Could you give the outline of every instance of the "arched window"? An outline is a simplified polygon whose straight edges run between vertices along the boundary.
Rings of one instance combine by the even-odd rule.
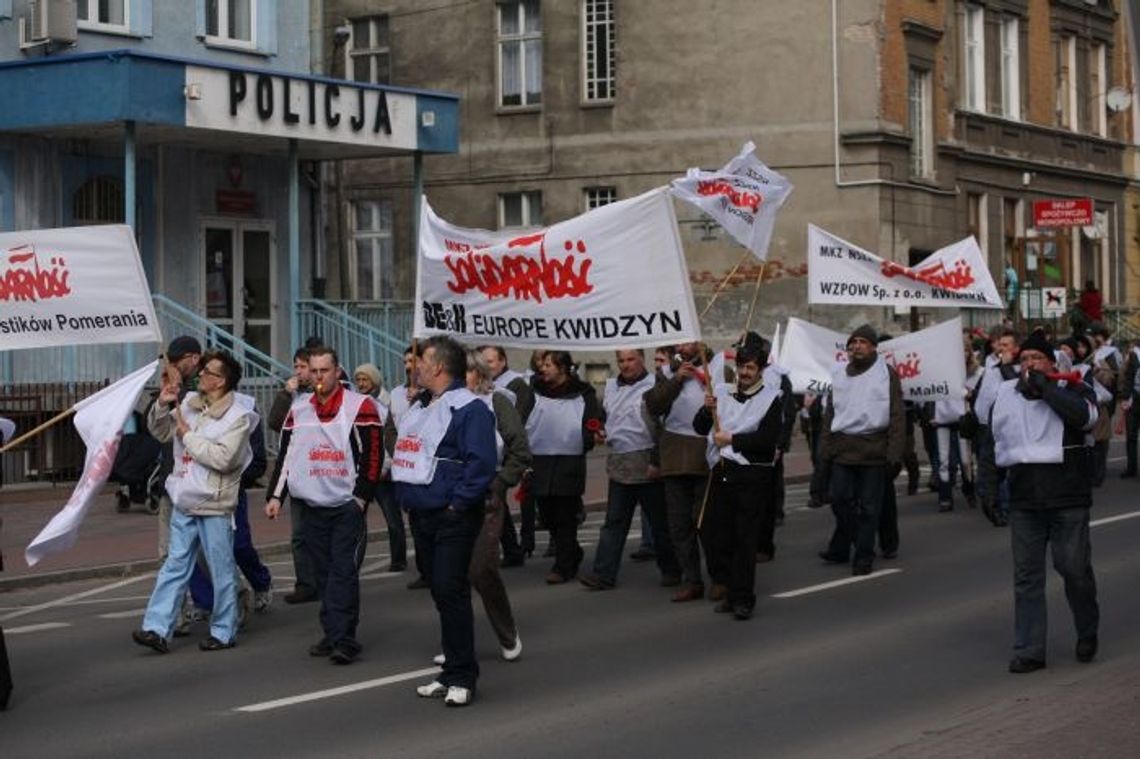
[[[108,176],[96,176],[89,179],[74,193],[72,201],[72,216],[75,225],[85,225],[119,223],[125,222],[125,208],[122,182],[119,178]]]

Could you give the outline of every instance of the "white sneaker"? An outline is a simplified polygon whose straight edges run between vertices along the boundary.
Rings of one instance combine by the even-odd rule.
[[[437,665],[441,666],[445,663],[446,659],[445,655],[443,653],[439,653],[433,657],[433,663]]]
[[[458,707],[470,705],[473,700],[473,691],[467,688],[456,686],[449,686],[445,698],[445,705]]]
[[[438,681],[433,681],[425,685],[418,686],[416,689],[418,696],[426,698],[440,698],[449,694],[449,688]]]
[[[269,611],[273,598],[273,592],[271,587],[263,591],[256,591],[254,595],[254,611],[257,613],[265,613]]]
[[[510,648],[502,648],[501,651],[503,659],[507,661],[515,661],[521,656],[522,650],[522,646],[521,637],[516,633],[514,645]]]

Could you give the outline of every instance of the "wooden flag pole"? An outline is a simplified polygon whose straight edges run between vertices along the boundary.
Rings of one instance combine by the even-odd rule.
[[[0,454],[1,454],[19,445],[25,441],[36,436],[51,427],[68,418],[75,413],[75,408],[71,407],[55,416],[31,430],[17,437],[0,447]]]
[[[747,316],[745,330],[745,334],[750,330],[752,321],[757,303],[760,290],[763,279],[766,263],[766,261],[761,263],[760,269],[756,279],[753,296],[751,302]]]
[[[746,249],[741,257],[733,268],[729,272],[714,291],[711,298],[699,315],[699,318],[703,318],[708,312],[719,296],[745,261],[751,254],[750,250]]]

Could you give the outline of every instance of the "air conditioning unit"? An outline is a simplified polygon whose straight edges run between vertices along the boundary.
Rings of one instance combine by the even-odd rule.
[[[37,43],[48,42],[66,44],[74,44],[77,40],[77,6],[75,0],[33,0],[31,4],[31,13],[28,37],[31,42]]]

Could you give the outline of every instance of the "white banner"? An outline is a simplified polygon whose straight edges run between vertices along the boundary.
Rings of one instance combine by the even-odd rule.
[[[553,347],[590,350],[649,347],[699,340],[699,324],[692,298],[688,273],[668,191],[662,187],[633,198],[606,205],[548,228],[529,231],[511,230],[495,232],[457,227],[439,218],[424,199],[421,221],[414,335],[420,337],[445,333],[474,344],[489,343],[522,348]]]
[[[761,261],[765,261],[777,213],[794,188],[786,177],[770,169],[755,156],[755,143],[747,142],[740,153],[717,172],[708,172],[695,168],[689,169],[685,178],[672,181],[673,195],[697,207],[723,227],[735,240],[749,249]]]
[[[15,349],[84,344],[142,342],[163,342],[146,279],[131,229],[123,224],[36,230],[0,234],[0,340],[5,348]]]
[[[809,304],[824,304],[936,307],[1003,308],[1003,303],[979,248],[972,236],[940,249],[912,268],[885,260],[813,225],[808,226],[808,254]]]
[[[922,402],[962,397],[965,385],[965,367],[960,318],[956,317],[932,327],[885,341],[877,346],[878,353],[896,372],[899,377],[904,400]],[[846,343],[849,335],[794,318],[790,318],[784,336],[781,363],[788,369],[794,392],[821,395],[830,391],[832,371],[847,362]]]
[[[84,470],[68,502],[33,540],[24,551],[28,566],[33,566],[47,555],[66,551],[74,545],[78,537],[78,530],[92,502],[107,480],[113,466],[122,436],[122,430],[141,392],[158,367],[156,360],[74,405],[74,424],[86,446],[86,453]]]

